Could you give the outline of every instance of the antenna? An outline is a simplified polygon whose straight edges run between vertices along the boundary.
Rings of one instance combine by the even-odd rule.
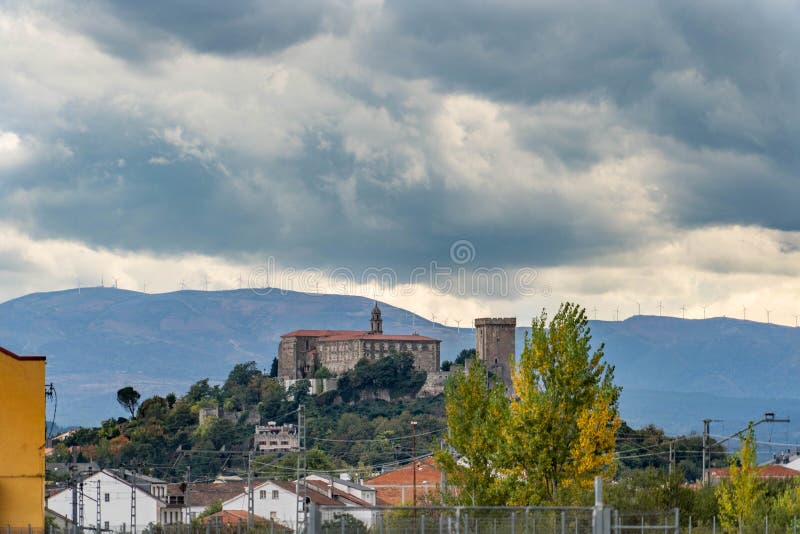
[[[238,285],[238,289],[240,289],[242,288],[242,284],[243,282],[241,274],[239,274],[237,278]]]
[[[598,309],[596,306],[593,308],[594,316],[594,320],[597,320],[597,315]]]
[[[637,304],[637,315],[641,315],[641,305],[638,301]]]
[[[800,315],[794,315],[795,321],[795,327],[798,327],[798,319],[800,316]]]
[[[77,280],[77,285],[78,293],[80,296],[81,290],[81,282],[79,277]]]
[[[686,309],[685,305],[682,305],[681,309],[682,311],[682,319],[685,319],[685,309]]]
[[[663,309],[662,301],[659,301],[658,307],[659,309],[659,317],[663,316],[662,315],[662,307]]]
[[[431,325],[434,329],[435,327],[435,320],[436,316],[435,313],[432,313]]]
[[[144,282],[143,283],[143,293],[147,293],[147,285],[146,281]]]
[[[208,289],[208,277],[205,273],[203,277],[204,291],[207,291]]]
[[[619,321],[619,307],[617,307],[615,311],[616,311],[616,321]]]
[[[765,311],[766,311],[767,320],[767,324],[770,324],[770,316],[771,310],[766,309]]]
[[[703,310],[703,318],[705,321],[706,317],[706,311],[707,305],[702,305],[704,306],[701,306]]]
[[[117,278],[113,278],[114,282],[114,287],[115,289],[118,288],[118,280]]]
[[[185,290],[186,286],[185,282],[182,280],[180,280],[179,284],[180,290]]]
[[[457,325],[457,333],[460,333],[460,324],[461,320],[459,319],[455,320],[455,321]]]
[[[104,277],[105,276],[101,275],[101,286],[99,287],[104,287]]]
[[[746,313],[747,309],[744,305],[743,307],[743,320],[746,320]]]

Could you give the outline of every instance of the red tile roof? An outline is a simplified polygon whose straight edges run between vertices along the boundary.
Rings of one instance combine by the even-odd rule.
[[[222,510],[222,511],[209,515],[203,519],[203,523],[206,524],[210,522],[215,522],[219,517],[219,521],[223,524],[231,523],[234,524],[238,524],[239,522],[246,523],[248,519],[248,511],[244,510]],[[258,522],[267,522],[266,518],[254,514],[254,520]]]
[[[413,498],[413,470],[412,463],[394,470],[375,477],[364,482],[365,485],[376,488],[379,502],[394,505],[399,505],[411,502]],[[426,494],[436,489],[441,482],[441,471],[436,468],[433,458],[420,459],[417,463],[416,486],[417,499],[423,499]]]
[[[771,464],[771,465],[762,466],[757,468],[758,476],[760,478],[788,478],[800,475],[800,472],[784,466]],[[720,478],[728,478],[730,475],[730,469],[727,467],[723,468],[714,468],[708,469],[709,476]]]
[[[324,337],[328,336],[348,333],[349,334],[353,334],[364,333],[361,331],[335,330],[296,330],[291,332],[284,334],[280,337]]]
[[[246,491],[246,482],[242,481],[235,482],[213,483],[190,483],[189,488],[188,503],[193,506],[207,506],[217,501],[224,502],[237,496]],[[185,493],[182,489],[182,484],[172,483],[167,485],[167,495],[184,495],[184,499],[186,499]]]
[[[334,497],[346,500],[363,507],[372,507],[373,505],[368,502],[340,490],[333,486],[329,483],[321,480],[308,480],[307,482],[309,486],[313,486],[324,492],[327,494],[332,489],[332,493]]]
[[[409,335],[393,334],[373,334],[369,332],[358,332],[356,333],[345,333],[327,336],[321,339],[321,341],[345,341],[359,339],[381,341],[418,341],[435,342],[440,340],[416,334]]]
[[[435,342],[440,340],[416,334],[407,335],[401,334],[373,334],[367,331],[331,330],[297,330],[282,335],[281,338],[292,337],[316,337],[323,341],[346,341],[358,339],[362,339],[380,341],[418,341]]]

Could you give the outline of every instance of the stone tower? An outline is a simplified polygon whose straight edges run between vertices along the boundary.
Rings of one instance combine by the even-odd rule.
[[[370,325],[370,334],[382,334],[382,319],[381,312],[376,301],[375,305],[372,311]]]
[[[489,372],[504,382],[508,396],[514,392],[511,379],[510,356],[515,353],[515,340],[516,318],[477,318],[474,322],[476,330],[476,349],[478,357],[484,361]]]

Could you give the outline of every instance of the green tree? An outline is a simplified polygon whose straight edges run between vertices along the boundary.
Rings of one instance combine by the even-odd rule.
[[[743,527],[753,526],[760,524],[767,509],[766,504],[766,486],[758,477],[758,468],[756,462],[756,449],[754,429],[751,421],[741,440],[741,447],[737,455],[732,458],[729,470],[729,479],[721,482],[716,490],[719,504],[720,522],[725,529],[732,530],[738,528],[740,519]]]
[[[570,493],[575,494],[591,487],[595,475],[613,476],[614,468],[615,434],[621,423],[617,406],[620,388],[613,384],[613,367],[603,362],[603,343],[592,352],[591,335],[585,310],[576,304],[564,303],[549,323],[545,310],[532,323],[531,336],[526,336],[519,362],[512,356],[511,366],[515,398],[511,402],[509,423],[506,429],[506,451],[509,470],[507,479],[512,489],[511,503],[525,505],[571,501]]]
[[[457,460],[446,447],[435,451],[436,462],[447,475],[448,483],[459,489],[452,494],[444,494],[443,498],[458,504],[478,506],[505,504],[505,487],[500,476],[502,440],[502,431],[508,420],[508,404],[502,384],[496,383],[491,386],[487,384],[487,372],[484,362],[476,359],[472,361],[467,370],[458,370],[445,384],[445,407],[447,416],[448,432],[444,442],[460,456],[461,461]]]
[[[462,349],[455,359],[453,363],[455,365],[465,365],[467,360],[471,359],[476,357],[477,353],[476,348],[471,348],[469,349]]]
[[[131,414],[132,419],[135,415],[135,411],[141,396],[131,385],[118,390],[117,395],[117,402]]]
[[[273,358],[270,369],[269,376],[270,377],[275,379],[278,375],[278,358],[276,357],[277,358]]]

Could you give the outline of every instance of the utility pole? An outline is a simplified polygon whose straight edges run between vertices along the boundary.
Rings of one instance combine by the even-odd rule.
[[[189,524],[191,523],[191,506],[190,502],[191,484],[191,466],[187,464],[186,479],[186,489],[184,497],[184,503],[186,507],[186,523]]]
[[[767,412],[762,419],[750,424],[746,427],[722,439],[714,442],[719,445],[722,444],[733,438],[738,437],[752,426],[753,427],[763,423],[789,423],[791,419],[787,418],[777,419],[774,412]],[[708,443],[709,431],[710,423],[719,421],[720,420],[704,419],[703,448],[703,485],[708,485],[708,478],[706,472],[706,457],[708,457],[708,463],[710,466],[710,453]]]
[[[74,462],[70,466],[72,493],[72,512],[73,534],[77,534],[78,504],[78,484],[79,476],[77,472],[77,467]]]
[[[298,405],[298,448],[296,478],[296,494],[297,498],[296,509],[296,528],[295,530],[297,534],[307,534],[308,520],[308,513],[306,505],[307,489],[306,471],[307,467],[306,448],[306,426],[304,405]]]
[[[417,468],[416,461],[416,433],[417,421],[411,421],[412,431],[412,467],[413,473],[412,477],[413,495],[412,499],[413,513],[413,525],[412,532],[417,532],[416,523],[417,516],[416,503],[417,492],[416,479]]]
[[[669,443],[669,474],[672,475],[674,471],[675,463],[675,450],[674,446],[675,444],[675,440],[671,440]]]
[[[135,466],[131,466],[135,469],[132,469],[131,501],[131,523],[130,521],[131,529],[131,534],[136,534],[136,475]]]
[[[78,514],[78,519],[79,527],[82,529],[84,525],[84,483],[80,481],[79,486],[79,491]]]
[[[101,521],[102,518],[101,513],[101,482],[99,477],[97,481],[96,496],[97,499],[96,504],[96,534],[100,534],[102,522]]]
[[[254,527],[254,491],[252,479],[252,460],[253,452],[249,450],[248,454],[247,489],[247,503],[248,509],[247,524],[248,532]]]

